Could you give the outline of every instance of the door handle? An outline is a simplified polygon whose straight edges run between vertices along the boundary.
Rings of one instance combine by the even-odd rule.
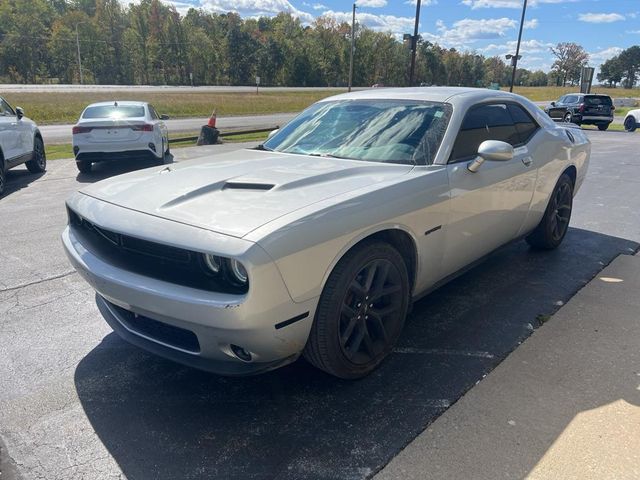
[[[527,167],[531,166],[533,162],[533,160],[531,156],[527,156],[527,157],[522,158],[522,163]]]

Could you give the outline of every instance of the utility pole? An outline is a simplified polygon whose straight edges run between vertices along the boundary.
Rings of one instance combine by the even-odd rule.
[[[513,92],[513,88],[515,80],[518,58],[519,60],[519,53],[523,28],[525,17],[527,2],[527,0],[524,0],[519,32],[515,57],[513,57],[512,62],[513,67],[511,80],[510,87],[510,92]]]
[[[353,5],[352,17],[351,38],[350,58],[349,75],[348,86],[348,90],[350,93],[352,89],[353,69],[354,58],[355,38],[355,14],[357,6],[355,2]]]
[[[80,23],[76,23],[75,26],[76,39],[77,51],[77,56],[78,66],[79,70],[80,84],[83,84],[83,75],[81,61],[80,45],[79,41],[78,28],[78,24]]]
[[[411,40],[411,59],[409,79],[409,86],[413,86],[414,82],[415,67],[417,44],[418,39],[419,21],[421,2],[421,0],[417,0],[416,7],[416,14],[414,30],[414,34]]]

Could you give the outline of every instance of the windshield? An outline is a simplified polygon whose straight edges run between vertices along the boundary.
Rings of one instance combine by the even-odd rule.
[[[105,118],[131,118],[144,117],[145,115],[144,106],[132,105],[114,106],[116,105],[109,105],[105,106],[98,106],[88,107],[81,116],[86,119]]]
[[[321,102],[310,107],[289,123],[264,144],[263,148],[280,152],[312,155],[390,163],[413,164],[432,164],[447,126],[451,112],[451,105],[442,103],[407,100],[367,99],[365,100],[348,100]]]

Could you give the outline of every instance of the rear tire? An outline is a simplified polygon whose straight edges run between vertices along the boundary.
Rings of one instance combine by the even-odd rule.
[[[78,169],[80,173],[87,174],[91,173],[92,169],[92,162],[84,160],[82,161],[76,161],[76,164]]]
[[[540,223],[536,228],[526,239],[527,243],[532,247],[536,249],[540,249],[549,250],[557,248],[562,242],[567,232],[572,210],[573,192],[573,182],[567,173],[563,173],[559,179],[552,193],[545,213]]]
[[[33,155],[32,159],[26,162],[26,166],[29,171],[34,174],[40,173],[44,173],[46,170],[46,154],[43,141],[41,138],[37,137],[34,140],[34,148]]]
[[[0,196],[1,198],[4,193],[6,185],[6,174],[4,166],[4,161],[1,157],[0,160]]]
[[[401,254],[387,243],[376,241],[368,241],[345,255],[334,268],[322,292],[310,334],[303,353],[306,359],[316,367],[334,376],[345,379],[357,379],[365,376],[375,369],[393,349],[402,331],[409,304],[409,282],[407,269]]]
[[[604,124],[598,124],[597,126],[600,131],[606,131],[608,128],[610,124],[608,123]]]
[[[633,132],[636,130],[637,126],[636,122],[634,118],[630,116],[625,119],[624,125],[625,131],[629,132]]]

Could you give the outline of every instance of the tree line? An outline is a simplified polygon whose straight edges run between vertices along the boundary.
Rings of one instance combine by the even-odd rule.
[[[263,86],[345,86],[348,81],[351,26],[329,17],[319,17],[310,25],[303,25],[299,19],[288,13],[281,13],[274,17],[242,18],[235,13],[213,13],[191,8],[183,17],[172,7],[155,0],[144,0],[126,7],[118,0],[1,0],[0,5],[0,81],[14,83],[79,83],[81,76],[85,84],[251,85],[259,75]],[[432,85],[487,86],[493,84],[508,85],[512,69],[501,58],[444,48],[434,43],[419,39],[417,51],[416,82]],[[410,50],[407,44],[399,41],[390,33],[377,32],[357,24],[353,85],[367,86],[374,84],[407,85]],[[551,73],[518,69],[515,81],[516,85],[539,86],[575,81],[575,68],[560,63]],[[81,60],[81,72],[78,63],[78,55]]]

